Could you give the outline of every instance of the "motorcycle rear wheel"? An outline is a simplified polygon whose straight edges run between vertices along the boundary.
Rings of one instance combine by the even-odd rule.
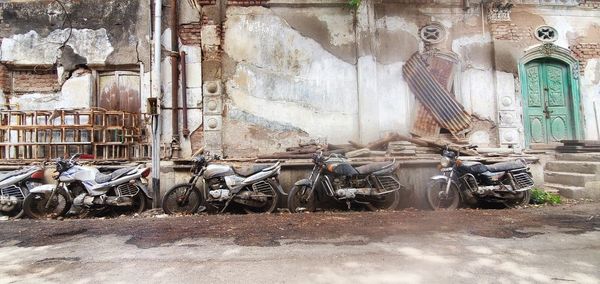
[[[51,193],[43,194],[45,193],[30,193],[25,199],[23,203],[23,212],[29,217],[33,219],[37,219],[54,218],[65,215],[71,207],[71,201],[69,195],[61,189],[54,194],[53,200],[51,200],[48,208],[45,208]]]
[[[400,194],[399,189],[395,191],[387,194],[383,196],[383,199],[379,200],[370,200],[365,206],[368,210],[372,211],[385,210],[393,210],[397,208],[400,201]]]
[[[531,190],[527,190],[519,193],[521,196],[514,199],[508,200],[504,202],[504,205],[508,208],[513,208],[529,204],[531,197]]]
[[[189,183],[185,183],[176,185],[167,191],[163,198],[162,203],[162,208],[166,214],[194,214],[198,209],[203,201],[202,195],[199,189],[195,186]],[[186,190],[191,190],[187,199],[188,200],[183,200]]]
[[[132,197],[132,206],[110,206],[110,210],[113,216],[117,217],[123,215],[127,215],[140,214],[147,209],[148,201],[146,195],[140,190],[136,195]]]
[[[307,196],[310,190],[310,188],[306,186],[294,186],[289,193],[287,202],[288,208],[291,213],[308,212],[312,212],[316,211],[315,200],[315,196],[316,192],[312,192],[311,196]]]
[[[279,199],[279,191],[277,190],[278,186],[276,183],[271,180],[265,180],[270,186],[270,190],[266,191],[262,191],[259,193],[270,195],[264,205],[260,207],[254,207],[243,205],[243,210],[248,214],[267,213],[271,213],[276,210]]]
[[[431,209],[436,210],[452,210],[458,208],[460,204],[460,195],[458,187],[453,183],[451,183],[449,191],[446,197],[445,190],[446,192],[447,181],[443,180],[434,180],[428,184],[426,192],[427,201]]]

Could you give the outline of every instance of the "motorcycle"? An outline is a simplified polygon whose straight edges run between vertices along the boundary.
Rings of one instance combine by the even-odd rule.
[[[270,166],[256,166],[248,170],[237,169],[228,165],[216,164],[212,161],[220,160],[218,156],[204,155],[199,155],[200,151],[193,155],[191,172],[192,176],[188,183],[178,184],[168,190],[163,198],[162,207],[166,214],[191,214],[196,213],[201,204],[208,204],[222,213],[228,208],[231,202],[238,204],[247,213],[272,213],[276,208],[280,196],[285,194],[280,185],[278,179],[281,168],[280,162]],[[199,180],[204,180],[204,187],[202,191],[196,186]]]
[[[30,166],[17,170],[1,174],[0,175],[0,213],[4,213],[11,217],[19,218],[23,216],[24,213],[22,209],[23,201],[28,194],[30,190],[43,184],[44,176],[44,169],[39,166]]]
[[[362,205],[370,210],[393,210],[399,205],[401,185],[394,173],[398,167],[395,161],[369,164],[354,168],[342,155],[335,154],[325,157],[321,151],[313,155],[314,167],[309,177],[296,182],[290,192],[288,198],[288,208],[293,213],[304,211],[316,211],[316,201],[326,198],[332,199],[338,202],[345,202],[348,209],[357,204]]]
[[[443,151],[440,166],[443,174],[432,177],[426,192],[427,201],[430,207],[435,210],[444,209],[455,209],[462,205],[474,206],[480,203],[502,203],[509,208],[529,203],[532,189],[534,185],[530,171],[525,160],[521,159],[513,161],[496,163],[488,166],[476,161],[464,161],[460,159],[460,151],[453,152],[447,148]],[[462,149],[477,149],[475,145],[463,146]]]
[[[100,173],[98,168],[79,165],[77,161],[80,155],[76,154],[69,159],[56,159],[56,171],[53,177],[57,184],[44,185],[33,188],[23,202],[23,209],[26,215],[35,219],[50,217],[64,216],[70,210],[72,204],[75,211],[83,212],[112,210],[116,214],[131,212],[140,213],[146,209],[148,200],[152,198],[147,189],[147,182],[146,178],[150,173],[151,168],[140,165],[117,170],[109,174]]]

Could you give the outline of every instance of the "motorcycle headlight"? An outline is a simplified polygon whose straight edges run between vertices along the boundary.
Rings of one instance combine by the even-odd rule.
[[[440,161],[440,165],[443,167],[447,167],[449,166],[451,161],[450,158],[443,156],[445,157],[442,157]]]

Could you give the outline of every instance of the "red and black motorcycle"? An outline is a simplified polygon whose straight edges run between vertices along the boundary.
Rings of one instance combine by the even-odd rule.
[[[398,206],[400,199],[400,191],[402,187],[395,174],[398,166],[395,161],[369,164],[354,168],[342,155],[335,154],[325,157],[322,152],[318,152],[313,157],[314,166],[310,176],[306,179],[298,180],[288,195],[288,207],[291,212],[316,211],[316,202],[330,199],[347,204],[348,210],[354,205],[360,205],[371,210],[393,210]]]

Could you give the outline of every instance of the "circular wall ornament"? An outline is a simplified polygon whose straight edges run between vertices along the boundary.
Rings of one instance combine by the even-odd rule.
[[[216,119],[212,118],[208,120],[208,124],[207,124],[210,129],[215,129],[218,125],[218,123]]]
[[[445,30],[441,25],[433,23],[425,26],[420,30],[420,36],[423,41],[430,43],[438,43],[442,41],[444,39],[445,35]]]
[[[511,98],[507,96],[503,96],[501,100],[503,106],[507,107],[511,106],[513,102]]]
[[[543,42],[553,42],[557,40],[558,38],[558,33],[556,29],[550,26],[545,25],[537,28],[534,33],[535,38]]]
[[[217,102],[213,100],[209,100],[211,101],[208,101],[207,106],[208,110],[213,111],[217,110]]]
[[[503,136],[504,140],[505,141],[510,143],[515,141],[516,140],[516,136],[514,132],[512,131],[507,131],[509,132],[505,132]]]

